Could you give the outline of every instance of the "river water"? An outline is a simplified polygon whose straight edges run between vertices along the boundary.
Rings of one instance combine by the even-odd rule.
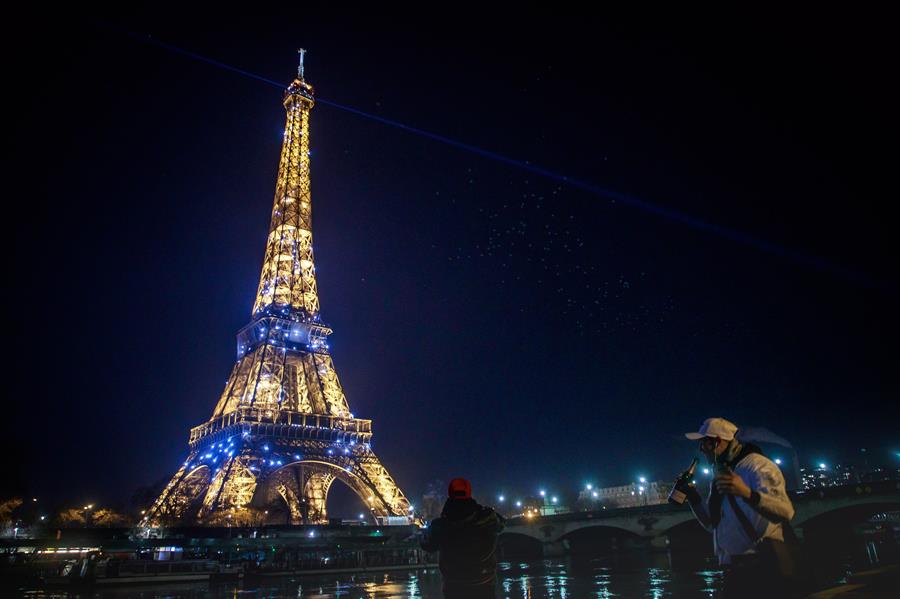
[[[624,598],[692,598],[711,597],[721,583],[721,572],[705,560],[688,567],[673,568],[666,554],[650,554],[627,559],[613,558],[554,559],[524,562],[500,562],[498,570],[497,597],[513,599],[537,599],[544,598],[567,599],[619,597]],[[261,598],[374,599],[405,598],[438,599],[442,597],[440,574],[435,567],[427,570],[416,570],[294,577],[273,577],[260,584],[258,579],[240,584],[218,584],[194,583],[94,589],[81,591],[23,590],[18,592],[18,597],[73,599],[120,599],[131,598],[154,599],[184,598],[189,599],[212,598],[250,599]]]
[[[498,599],[534,599],[673,598],[677,599],[712,598],[722,586],[722,573],[708,552],[672,551],[668,552],[623,551],[601,556],[575,555],[564,558],[502,561],[498,564],[497,595]],[[0,583],[0,597],[39,599],[271,599],[279,598],[354,599],[441,599],[441,575],[435,566],[427,569],[291,576],[253,577],[239,583],[171,583],[73,589],[15,589]],[[831,549],[832,560],[819,558],[814,561],[823,567],[814,572],[819,588],[846,582],[849,573],[873,567],[878,562],[851,558],[851,553]],[[898,563],[893,553],[890,560],[881,564]]]

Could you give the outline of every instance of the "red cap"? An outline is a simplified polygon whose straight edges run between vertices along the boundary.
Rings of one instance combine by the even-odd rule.
[[[448,496],[451,498],[471,498],[471,485],[469,481],[463,478],[455,478],[450,481],[448,488]]]

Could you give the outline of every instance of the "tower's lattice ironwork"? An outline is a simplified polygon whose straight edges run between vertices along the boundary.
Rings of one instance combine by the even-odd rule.
[[[312,242],[309,148],[309,116],[314,104],[314,88],[304,80],[302,50],[298,75],[285,91],[283,100],[287,118],[277,178],[274,203],[261,276],[249,324],[237,334],[237,359],[210,420],[190,430],[188,457],[150,509],[144,521],[147,525],[192,521],[212,523],[238,522],[265,513],[269,521],[308,523],[327,521],[326,500],[333,481],[340,480],[356,493],[376,517],[410,515],[410,504],[371,448],[372,421],[353,417],[339,382],[326,340],[332,330],[320,321]]]

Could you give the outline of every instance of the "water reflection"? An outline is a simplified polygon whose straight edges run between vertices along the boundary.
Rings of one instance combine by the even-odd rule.
[[[498,597],[505,599],[570,599],[593,598],[598,599],[650,597],[709,598],[721,587],[721,572],[706,563],[697,568],[673,570],[664,556],[643,555],[629,558],[617,557],[544,560],[529,562],[501,562],[498,568]],[[22,591],[16,596],[34,599],[122,599],[139,597],[143,599],[238,599],[242,598],[349,599],[438,599],[442,597],[440,572],[435,568],[426,570],[272,578],[263,583],[248,581],[240,585],[224,584],[189,583],[128,588],[97,588],[79,591]]]
[[[721,588],[723,574],[721,570],[704,570],[696,573],[697,575],[703,579],[703,587],[700,591],[707,597],[713,597],[717,588]]]
[[[647,597],[655,599],[667,597],[689,597],[708,598],[721,588],[721,572],[711,568],[709,563],[702,563],[701,568],[682,571],[673,570],[665,556],[641,555],[628,557],[619,556],[606,558],[545,560],[526,564],[501,563],[499,570],[501,597],[505,599],[572,599],[586,597],[605,599],[616,597]]]
[[[596,598],[607,599],[614,596],[614,595],[610,589],[611,575],[609,568],[603,567],[599,567],[597,572],[593,576],[593,587],[595,588],[594,595]]]
[[[648,573],[648,580],[650,589],[649,594],[653,599],[660,599],[666,594],[665,589],[669,582],[668,571],[657,568],[649,568]]]

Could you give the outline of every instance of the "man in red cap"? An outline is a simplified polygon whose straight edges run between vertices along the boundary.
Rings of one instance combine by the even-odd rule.
[[[471,496],[471,485],[467,479],[455,478],[448,485],[448,497],[440,517],[436,518],[424,532],[421,547],[428,552],[439,552],[439,566],[443,580],[444,599],[478,599],[495,597],[496,560],[497,537],[503,526],[503,519],[492,509],[478,504]]]

